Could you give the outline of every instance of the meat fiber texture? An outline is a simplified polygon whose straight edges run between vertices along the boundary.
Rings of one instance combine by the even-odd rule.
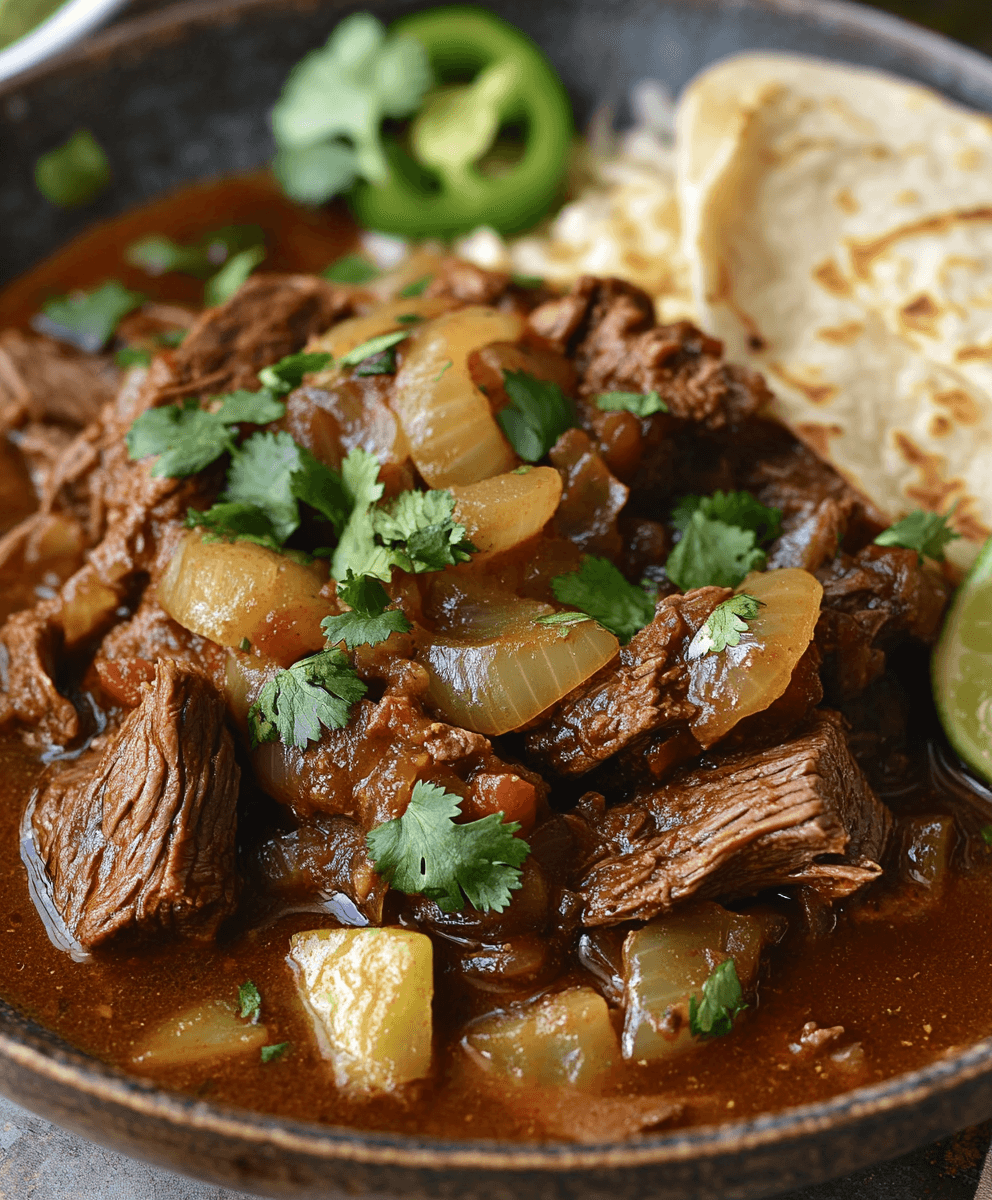
[[[158,662],[154,684],[145,686],[143,698],[102,753],[95,752],[50,776],[37,799],[31,823],[50,883],[53,903],[71,936],[84,948],[95,947],[121,934],[163,933],[208,940],[236,904],[235,829],[240,775],[221,697],[206,679],[165,659]]]
[[[602,797],[587,796],[569,821],[587,851],[576,888],[584,900],[583,923],[593,926],[653,918],[691,897],[731,899],[755,894],[767,888],[805,884],[832,900],[850,894],[882,873],[878,864],[891,828],[891,815],[874,794],[848,749],[840,717],[822,710],[814,715],[807,731],[778,746],[716,758],[707,768],[683,771],[664,787],[637,792],[631,802],[602,813]]]

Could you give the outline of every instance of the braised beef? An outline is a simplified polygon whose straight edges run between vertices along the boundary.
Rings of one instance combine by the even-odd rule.
[[[110,359],[83,353],[49,337],[27,335],[16,329],[0,331],[0,431],[5,432],[31,422],[54,422],[77,429],[97,420],[104,405],[112,402],[120,375]]]
[[[767,888],[805,884],[829,898],[845,897],[876,877],[892,821],[887,809],[878,801],[848,749],[840,717],[821,710],[805,732],[778,746],[714,757],[703,767],[683,771],[661,788],[639,790],[630,801],[607,810],[601,797],[591,793],[568,819],[581,859],[576,871],[576,888],[584,898],[584,923],[598,925],[650,919],[690,897],[730,899],[755,894]]]
[[[88,949],[123,934],[170,935],[199,939],[211,938],[236,903],[235,842],[236,810],[240,777],[231,736],[224,725],[224,702],[204,676],[164,659],[157,662],[154,683],[145,686],[141,702],[102,751],[93,750],[72,765],[55,767],[42,785],[30,820],[39,854],[50,882],[52,902],[73,939]]]

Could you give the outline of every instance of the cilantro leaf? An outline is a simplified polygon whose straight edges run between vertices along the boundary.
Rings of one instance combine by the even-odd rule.
[[[398,330],[373,337],[357,346],[340,358],[338,365],[342,367],[357,366],[369,359],[393,347],[410,336],[410,332],[406,330]]]
[[[367,576],[355,577],[350,571],[346,580],[338,584],[337,593],[351,608],[350,612],[327,617],[320,624],[330,644],[338,644],[343,641],[350,651],[360,644],[375,645],[387,640],[393,632],[407,632],[413,627],[401,611],[388,608],[392,602],[379,580]]]
[[[404,570],[417,573],[441,570],[447,566],[468,561],[477,548],[468,539],[465,527],[454,520],[455,499],[448,490],[404,491],[386,506],[374,509],[372,513],[373,530],[378,540],[392,552],[393,562]]]
[[[247,439],[232,457],[223,501],[256,506],[267,515],[280,541],[284,541],[299,527],[299,512],[292,484],[292,476],[299,466],[300,448],[287,432],[258,433]]]
[[[126,346],[115,352],[114,359],[117,366],[124,368],[135,366],[146,366],[150,364],[152,355],[150,350],[141,347],[131,346]]]
[[[297,467],[292,473],[290,485],[294,498],[307,504],[333,524],[336,533],[340,534],[347,522],[351,507],[341,475],[319,460],[304,447],[298,446]]]
[[[384,119],[406,117],[417,110],[433,81],[426,50],[420,42],[408,37],[389,35],[379,20],[369,13],[355,13],[339,23],[324,46],[308,54],[292,71],[272,112],[272,127],[279,150],[274,167],[282,185],[293,198],[310,203],[321,203],[350,186],[357,177],[382,185],[390,174],[379,129]]]
[[[332,362],[332,355],[325,352],[301,352],[284,357],[278,362],[259,371],[258,376],[261,383],[272,392],[278,394],[285,394],[300,386],[305,375],[320,370]]]
[[[734,1019],[746,1006],[743,1002],[743,995],[733,958],[727,958],[716,967],[702,986],[703,999],[700,1003],[695,996],[690,997],[689,1004],[690,1034],[695,1037],[704,1038],[724,1036],[732,1031]]]
[[[691,520],[693,513],[699,512],[708,519],[754,532],[758,545],[766,545],[778,537],[781,531],[781,510],[763,505],[747,491],[729,492],[716,491],[712,496],[704,497],[691,495],[683,497],[672,513],[670,519],[673,526],[684,533]]]
[[[287,1041],[286,1042],[275,1044],[271,1044],[261,1047],[260,1054],[262,1063],[266,1064],[282,1057],[290,1047],[291,1043]]]
[[[285,415],[285,405],[274,397],[267,389],[254,392],[240,390],[217,397],[221,403],[216,415],[219,420],[226,425],[245,423],[262,425],[279,420]]]
[[[504,384],[511,405],[497,413],[497,420],[517,454],[527,462],[536,462],[545,456],[560,436],[575,424],[575,414],[571,403],[555,383],[537,379],[526,372],[503,370]]]
[[[78,291],[65,296],[54,298],[44,304],[41,312],[33,318],[32,325],[37,331],[70,343],[89,353],[98,353],[112,337],[121,319],[144,303],[145,296],[125,289],[117,280],[110,280],[91,292]]]
[[[280,671],[264,685],[247,715],[252,747],[280,738],[286,746],[304,747],[311,741],[319,740],[322,726],[331,729],[344,728],[348,723],[351,705],[366,695],[366,685],[359,679],[345,654],[337,649],[329,649],[302,659],[289,668]]]
[[[261,996],[255,984],[249,980],[239,986],[238,992],[239,1008],[239,1016],[243,1019],[250,1020],[252,1024],[258,1024],[261,1008]]]
[[[264,245],[265,237],[262,229],[255,225],[230,225],[205,234],[195,243],[183,245],[164,235],[152,234],[133,242],[126,248],[125,257],[129,264],[140,268],[155,277],[170,272],[177,272],[205,279],[236,254],[241,251]]]
[[[709,585],[736,587],[750,571],[763,568],[766,561],[766,553],[755,545],[756,537],[753,531],[708,518],[698,508],[686,524],[682,538],[669,555],[665,565],[670,579],[684,592]]]
[[[272,519],[265,510],[249,503],[221,501],[204,511],[189,508],[184,522],[187,528],[204,528],[207,532],[206,541],[224,539],[249,541],[277,551],[281,549],[282,543]]]
[[[602,411],[626,411],[643,418],[659,413],[666,413],[670,411],[656,390],[646,393],[608,392],[599,395],[596,400],[597,407]]]
[[[639,630],[651,622],[654,616],[655,602],[642,588],[628,582],[616,567],[607,559],[586,555],[579,571],[554,577],[550,583],[557,599],[594,619],[615,635],[624,645]]]
[[[391,566],[388,554],[376,542],[372,522],[371,507],[383,495],[384,485],[378,481],[380,466],[378,459],[364,450],[357,448],[349,453],[342,463],[341,473],[343,490],[351,511],[332,558],[331,573],[336,580],[345,579],[349,570],[356,576],[372,575],[388,580]]]
[[[327,267],[322,273],[323,278],[331,282],[345,284],[362,284],[370,282],[378,277],[380,272],[374,265],[361,255],[355,254],[350,254],[338,259]]]
[[[34,174],[38,191],[50,202],[62,208],[74,208],[88,203],[109,185],[111,177],[108,160],[102,148],[92,133],[86,129],[79,129],[61,145],[36,159]]]
[[[979,832],[984,843],[989,846],[992,846],[992,823],[981,828]]]
[[[513,284],[519,287],[527,289],[536,289],[544,286],[545,281],[543,277],[531,275],[515,273],[511,276]]]
[[[223,304],[233,296],[246,281],[254,269],[264,260],[266,253],[264,246],[254,246],[232,256],[217,273],[207,281],[204,291],[204,303],[208,308]]]
[[[444,912],[455,912],[464,908],[466,900],[480,911],[502,911],[510,901],[510,892],[520,887],[520,866],[531,850],[525,840],[513,836],[520,827],[516,822],[504,822],[500,812],[466,824],[456,824],[454,818],[461,815],[461,799],[435,785],[421,781],[416,782],[406,812],[400,817],[376,827],[367,836],[368,851],[378,873],[393,887],[408,894],[422,894],[435,901]]]
[[[917,509],[875,537],[875,544],[883,546],[897,546],[917,551],[920,565],[926,556],[939,562],[945,559],[944,550],[947,544],[962,536],[948,525],[950,514],[944,515]]]
[[[739,644],[741,634],[747,630],[747,622],[755,618],[764,603],[748,593],[740,593],[719,604],[696,633],[689,645],[686,657],[691,661]]]
[[[359,377],[365,377],[379,375],[395,374],[397,369],[396,354],[395,348],[391,347],[366,359],[355,368],[354,374]]]
[[[433,281],[433,275],[426,275],[418,279],[407,284],[401,288],[398,294],[402,298],[409,299],[422,296]]]
[[[195,398],[178,405],[170,405],[147,410],[136,419],[126,436],[130,457],[135,460],[158,454],[158,460],[150,471],[153,477],[182,477],[194,474],[203,469],[224,453],[233,449],[233,438],[230,429],[217,415],[201,408]]]

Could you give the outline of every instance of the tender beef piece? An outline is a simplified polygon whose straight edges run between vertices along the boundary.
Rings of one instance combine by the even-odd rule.
[[[738,425],[771,396],[760,375],[722,361],[722,345],[685,322],[662,326],[656,324],[653,302],[645,292],[621,280],[584,277],[568,296],[546,303],[531,313],[530,328],[544,343],[574,359],[578,373],[580,397],[592,397],[608,391],[643,392],[658,391],[673,417],[697,423],[712,431]]]
[[[819,711],[806,731],[783,744],[714,758],[709,766],[683,771],[664,787],[638,791],[630,802],[606,811],[601,797],[588,796],[568,818],[581,856],[575,886],[584,899],[584,923],[598,925],[650,919],[690,897],[731,899],[754,895],[770,887],[808,885],[829,899],[844,897],[879,875],[879,864],[891,826],[891,814],[877,799],[847,748],[841,720],[836,714]]]
[[[885,671],[886,651],[908,637],[929,645],[937,636],[951,589],[945,578],[920,565],[917,552],[898,547],[886,547],[870,544],[853,556],[841,552],[815,574],[824,587],[823,605],[815,637],[824,659],[823,678],[828,697],[836,702],[854,697]]]
[[[644,735],[693,717],[697,709],[686,697],[690,679],[685,654],[692,638],[717,605],[731,594],[728,588],[709,587],[667,597],[659,602],[652,623],[637,633],[613,661],[562,700],[545,721],[527,735],[527,751],[540,763],[561,776],[582,775]]]
[[[162,659],[140,703],[102,753],[93,752],[68,768],[54,772],[42,786],[30,822],[51,887],[51,899],[71,936],[85,948],[95,947],[120,934],[172,935],[203,940],[213,937],[221,921],[233,911],[236,899],[235,850],[236,808],[240,778],[232,739],[224,724],[224,704],[214,688],[200,675]]]
[[[15,329],[0,331],[0,431],[16,428],[27,422],[55,422],[78,429],[97,420],[104,405],[112,401],[121,374],[109,358],[82,353],[49,337],[27,335]]]
[[[628,498],[629,490],[612,475],[585,430],[571,428],[562,435],[551,449],[549,458],[562,477],[563,493],[553,521],[557,532],[577,545],[583,552],[613,559],[619,558],[623,550],[623,542],[617,526],[617,520]]]
[[[428,297],[437,297],[451,299],[465,305],[486,305],[528,313],[553,294],[543,286],[530,288],[517,285],[510,273],[485,269],[456,257],[449,257],[433,272],[431,280],[424,293]]]

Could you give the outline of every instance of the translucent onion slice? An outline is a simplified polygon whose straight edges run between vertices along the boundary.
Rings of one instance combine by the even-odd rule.
[[[447,298],[415,298],[390,300],[378,306],[369,314],[340,321],[323,334],[309,342],[306,348],[308,352],[326,352],[331,354],[335,361],[370,339],[392,331],[416,327],[414,323],[400,322],[399,316],[416,316],[426,321],[441,315],[452,307],[453,301]],[[337,370],[332,363],[329,367],[308,377],[307,383],[321,386],[337,377]]]
[[[223,646],[240,647],[246,638],[253,649],[285,666],[325,646],[319,622],[336,610],[333,604],[319,593],[328,580],[326,563],[304,565],[264,547],[245,542],[206,542],[193,532],[184,537],[157,587],[158,601],[167,613],[182,626]]]
[[[513,598],[505,607],[494,603],[474,609],[478,619],[473,624],[471,613],[462,608],[458,612],[461,627],[457,636],[418,631],[418,657],[430,669],[429,701],[447,721],[492,737],[525,725],[596,672],[617,654],[619,646],[615,637],[591,620],[567,628],[539,625],[535,619],[553,611],[548,605]]]
[[[481,306],[471,306],[444,315],[418,329],[408,343],[396,381],[393,405],[407,436],[415,465],[430,486],[436,488],[471,484],[514,469],[517,460],[494,417],[486,397],[473,382],[467,363],[472,352],[496,341],[518,341],[526,324],[520,315]]]
[[[481,553],[496,553],[510,549],[541,531],[556,511],[562,492],[561,476],[552,467],[538,467],[524,474],[506,473],[472,484],[450,488],[456,500],[455,518],[466,527],[469,537]]]
[[[756,617],[750,621],[738,644],[692,662],[688,697],[701,710],[689,728],[704,749],[714,744],[746,717],[765,710],[786,691],[797,663],[808,648],[819,616],[823,588],[812,574],[794,567],[749,575],[736,591],[749,593],[765,603]]]

